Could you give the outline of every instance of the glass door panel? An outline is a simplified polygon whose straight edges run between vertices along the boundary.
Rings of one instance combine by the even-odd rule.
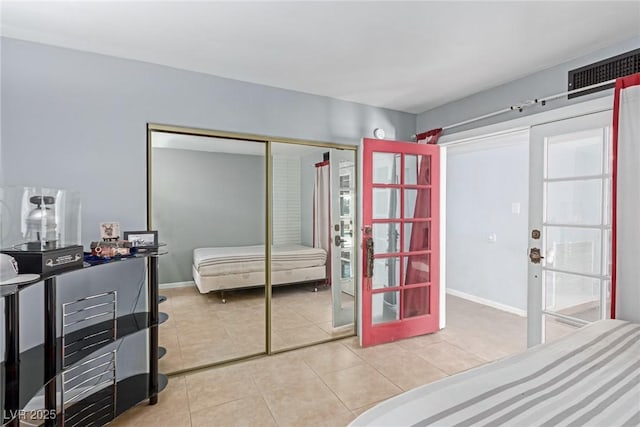
[[[160,370],[169,373],[264,353],[266,349],[265,320],[265,259],[266,143],[153,131],[151,135],[151,227],[159,232],[160,240],[168,245],[169,250],[159,263],[160,293],[166,297],[159,310],[169,315],[169,320],[159,327],[159,344],[166,349],[166,354],[159,362]],[[248,270],[239,269],[233,264],[223,262],[227,256],[241,256],[247,258]]]
[[[274,142],[271,147],[272,206],[271,231],[271,352],[294,348],[354,334],[355,302],[353,237],[355,226],[356,193],[355,188],[355,152],[306,145]]]
[[[529,274],[528,345],[535,345],[545,340],[545,329],[555,322],[563,323],[563,330],[568,330],[567,325],[579,326],[605,317],[610,275],[610,217],[610,145],[609,141],[611,112],[604,112],[535,127],[531,131],[530,208],[531,248],[539,248],[542,259],[531,255]],[[534,230],[543,232],[537,238]]]

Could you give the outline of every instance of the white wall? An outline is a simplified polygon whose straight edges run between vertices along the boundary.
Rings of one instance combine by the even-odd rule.
[[[447,184],[446,265],[447,289],[468,296],[497,303],[521,311],[526,310],[527,287],[528,203],[528,180],[529,158],[528,131],[514,134],[485,138],[473,143],[447,147]],[[516,206],[520,213],[513,213]]]

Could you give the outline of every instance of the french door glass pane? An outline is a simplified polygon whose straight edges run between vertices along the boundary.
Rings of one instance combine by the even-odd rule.
[[[409,185],[427,185],[431,184],[431,157],[429,156],[405,155],[405,178],[404,184]],[[423,171],[425,173],[420,181],[420,172],[423,167],[427,169]]]
[[[544,273],[545,305],[545,310],[557,313],[591,322],[600,319],[600,280],[583,276],[571,274],[567,274],[548,271]]]
[[[393,153],[377,153],[373,153],[372,163],[373,171],[373,184],[400,184],[400,179],[399,175],[401,170],[400,165],[400,155]]]
[[[587,229],[563,227],[545,227],[546,232],[545,237],[546,245],[545,266],[556,269],[579,273],[594,274],[599,274],[602,262],[601,260],[602,252],[601,230],[597,229]]]
[[[378,258],[374,259],[373,289],[378,289],[386,287],[395,287],[400,285],[400,266],[399,257],[393,257],[389,258]]]
[[[556,224],[599,225],[602,218],[602,181],[597,179],[591,180],[582,180],[562,182],[548,182],[546,185],[546,222]]]
[[[423,188],[419,189],[405,189],[404,196],[405,196],[404,205],[404,218],[410,219],[417,218],[429,218],[431,215],[431,211],[430,200],[431,190],[427,188]],[[419,211],[416,211],[416,202],[419,192],[423,193],[422,199],[421,199],[424,204]]]
[[[404,224],[404,251],[421,251],[430,249],[431,231],[431,221],[425,221],[423,222],[418,222],[414,223],[408,222]],[[413,228],[416,229],[414,238],[412,239]]]
[[[426,315],[430,313],[429,308],[430,286],[421,287],[406,289],[403,292],[404,297],[403,312],[403,318],[415,317],[416,316]]]
[[[372,299],[372,318],[373,324],[380,324],[399,320],[399,312],[398,308],[399,304],[399,291],[391,291],[393,292],[388,292],[373,294]]]
[[[549,137],[547,140],[547,178],[563,178],[593,175],[598,175],[602,173],[603,165],[603,129],[593,129],[584,131]]]
[[[423,283],[430,283],[430,254],[420,254],[418,255],[412,255],[404,258],[404,269],[405,275],[404,284],[409,285]]]
[[[372,214],[374,219],[400,218],[400,189],[384,188],[373,188],[373,210]]]
[[[400,223],[376,223],[378,224],[373,224],[372,231],[374,242],[374,249],[377,254],[385,253],[394,253],[400,251]]]
[[[611,203],[611,194],[612,184],[611,179],[608,178],[603,180],[604,184],[604,204],[603,208],[604,214],[604,219],[603,223],[608,226],[612,225],[611,224],[611,216],[612,212]]]
[[[419,157],[416,155],[405,155],[405,162],[404,169],[405,173],[404,178],[404,184],[409,185],[416,185],[418,177],[418,166],[419,168],[418,161]]]

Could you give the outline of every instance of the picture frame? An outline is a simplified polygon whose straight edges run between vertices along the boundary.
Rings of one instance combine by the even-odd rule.
[[[143,249],[154,249],[159,246],[158,239],[158,230],[143,230],[141,231],[125,231],[123,236],[124,240],[130,241],[132,248]]]
[[[100,236],[103,241],[116,241],[120,239],[121,235],[119,222],[101,222],[100,225]]]

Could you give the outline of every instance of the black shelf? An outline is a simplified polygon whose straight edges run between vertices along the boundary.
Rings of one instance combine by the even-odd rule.
[[[167,313],[161,312],[157,314],[159,319],[158,321],[158,325],[164,323],[169,319],[169,315]]]
[[[159,295],[158,298],[158,304],[160,304],[166,301],[167,299],[167,297],[163,295]]]
[[[62,372],[62,359],[60,354],[56,359],[56,367],[54,375],[47,377],[44,369],[46,357],[45,345],[41,344],[20,353],[20,380],[19,384],[15,382],[8,383],[6,391],[8,394],[19,392],[19,408],[21,409],[42,389],[43,385],[48,383]],[[67,355],[64,362],[67,366],[89,356],[105,346],[112,343],[111,339],[102,343],[100,335],[91,336],[97,331],[103,331],[106,326],[111,325],[113,321],[105,321],[90,326],[67,334],[67,341],[81,340],[84,345],[80,348],[75,348],[76,343],[69,347],[75,352]],[[146,329],[150,326],[149,313],[143,312],[117,317],[116,339],[123,338],[127,336]],[[62,337],[57,337],[56,345],[62,348]],[[1,371],[6,370],[4,361],[0,366]],[[85,336],[90,338],[82,340]]]
[[[116,398],[115,407],[111,404],[111,399],[113,395],[113,385],[108,386],[93,394],[77,402],[65,410],[65,423],[87,425],[99,421],[99,424],[105,424],[123,413],[127,410],[150,397],[147,386],[150,380],[149,374],[139,374],[121,380],[116,383],[116,387],[115,394]],[[158,374],[158,393],[165,389],[168,383],[166,375]]]
[[[0,376],[3,380],[2,388],[4,401],[2,407],[7,414],[24,408],[40,391],[44,389],[44,409],[55,412],[58,404],[59,377],[63,370],[75,365],[102,349],[127,336],[145,330],[149,331],[148,353],[149,371],[119,381],[115,390],[111,387],[89,395],[65,410],[65,418],[74,424],[87,425],[93,422],[105,424],[119,414],[146,399],[152,405],[157,403],[158,395],[167,385],[167,377],[158,373],[158,358],[167,353],[158,347],[158,326],[170,317],[165,313],[159,313],[158,305],[167,298],[158,296],[158,256],[164,253],[150,252],[128,258],[110,260],[99,265],[107,265],[137,258],[147,258],[148,264],[147,297],[148,307],[146,312],[129,314],[112,319],[95,324],[67,333],[64,340],[57,336],[58,324],[57,314],[59,306],[56,296],[56,280],[58,276],[82,269],[90,268],[98,274],[106,274],[99,271],[109,267],[91,266],[85,262],[83,267],[57,272],[34,282],[15,287],[0,295],[5,300],[5,334],[5,360],[0,365]],[[44,280],[44,342],[23,352],[19,352],[20,324],[19,307],[20,291]],[[45,421],[45,427],[58,425],[57,417]],[[18,426],[18,419],[5,420],[8,426]],[[113,392],[116,392],[116,403],[112,402]]]
[[[167,353],[167,349],[164,347],[160,346],[159,348],[158,346],[158,360],[162,359],[166,354]]]

